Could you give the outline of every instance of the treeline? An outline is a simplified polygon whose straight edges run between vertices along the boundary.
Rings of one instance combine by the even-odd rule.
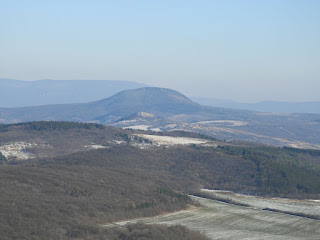
[[[50,162],[69,165],[88,165],[102,167],[114,168],[125,167],[133,169],[140,169],[153,172],[165,172],[170,175],[184,179],[184,181],[196,185],[201,185],[206,188],[230,190],[250,194],[288,197],[299,198],[308,196],[315,197],[320,194],[320,177],[319,172],[320,158],[312,156],[308,153],[287,153],[288,149],[256,147],[237,147],[227,146],[215,148],[213,147],[189,146],[183,147],[140,149],[129,145],[119,145],[108,149],[102,149],[94,151],[73,154],[66,156],[43,160],[45,162]]]
[[[224,154],[231,156],[236,156],[255,164],[256,170],[252,177],[254,178],[260,193],[280,195],[285,195],[299,197],[299,195],[308,194],[320,194],[320,151],[316,150],[299,149],[291,148],[261,147],[255,147],[249,148],[245,147],[225,146],[221,146],[217,149]]]
[[[5,132],[7,131],[12,127],[18,126],[17,127],[21,126],[26,130],[33,130],[37,131],[48,130],[60,130],[81,129],[93,129],[95,128],[100,129],[104,129],[105,127],[104,125],[93,123],[83,123],[77,122],[57,121],[36,121],[32,122],[28,122],[13,124],[0,124],[0,132]]]
[[[100,240],[208,240],[208,238],[200,232],[191,230],[183,226],[179,225],[167,226],[165,225],[155,224],[133,223],[131,224],[127,224],[123,226],[116,226],[112,227],[108,226],[78,226],[75,232],[67,232],[67,236],[72,239]]]
[[[288,153],[290,154],[294,154],[298,153],[307,154],[313,156],[318,156],[316,157],[320,156],[320,150],[306,149],[295,148],[287,147],[283,147],[282,149],[283,151]]]
[[[299,212],[284,211],[282,210],[270,208],[266,208],[262,209],[262,210],[274,212],[286,214],[294,216],[296,216],[312,219],[316,220],[320,220],[320,216],[318,215],[307,214]]]
[[[190,230],[185,227],[178,225],[178,226],[152,225],[148,225],[140,223],[135,224],[130,224],[125,226],[121,228],[112,228],[106,229],[100,234],[101,238],[98,239],[105,240],[143,240],[141,239],[148,240],[205,240],[209,239],[199,232]]]
[[[220,197],[216,195],[204,192],[195,192],[197,193],[192,193],[193,196],[195,196],[208,199],[214,200],[222,202],[239,206],[246,207],[252,207],[248,204],[242,203],[234,200],[230,198],[224,197]]]

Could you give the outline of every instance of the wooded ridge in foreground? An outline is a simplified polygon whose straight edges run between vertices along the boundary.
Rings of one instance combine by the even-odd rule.
[[[154,215],[183,209],[194,203],[186,194],[198,191],[201,187],[232,190],[237,192],[250,193],[258,195],[317,198],[320,196],[320,151],[288,148],[279,148],[245,144],[220,142],[213,139],[208,139],[220,144],[216,147],[193,144],[189,145],[156,146],[142,138],[138,138],[135,131],[127,131],[101,125],[60,122],[35,122],[10,125],[0,125],[0,133],[1,145],[20,140],[27,142],[47,143],[43,145],[35,145],[27,150],[35,153],[36,158],[24,160],[8,159],[0,165],[0,231],[3,239],[108,239],[97,225],[120,220]],[[189,136],[195,138],[200,135],[183,132],[170,132],[170,137]],[[46,156],[37,155],[36,151],[40,152],[49,146],[53,147]],[[89,149],[80,147],[92,143],[105,148]]]

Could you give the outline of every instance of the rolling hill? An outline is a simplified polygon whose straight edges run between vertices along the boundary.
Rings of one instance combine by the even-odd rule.
[[[175,131],[154,133],[126,130],[98,124],[87,123],[42,121],[5,125],[0,125],[0,150],[6,158],[0,161],[0,225],[1,239],[108,239],[111,235],[118,240],[126,231],[138,233],[142,227],[144,234],[149,232],[147,227],[133,225],[113,230],[101,226],[118,221],[157,215],[197,206],[200,206],[186,194],[197,192],[202,188],[226,189],[238,192],[262,195],[318,199],[320,195],[320,151],[288,148],[280,148],[249,144],[245,142],[226,142],[189,132]],[[187,233],[198,237],[191,239],[203,239],[199,234]],[[240,221],[246,220],[246,215],[240,215]],[[171,229],[162,227],[162,234]],[[180,232],[188,232],[181,227]],[[173,239],[186,239],[182,237]],[[153,229],[157,231],[156,225]]]
[[[0,108],[0,122],[5,123],[9,123],[44,120],[49,121],[65,121],[92,122],[106,124],[112,124],[118,127],[135,127],[141,125],[141,121],[135,121],[132,116],[140,112],[146,112],[155,116],[157,120],[150,118],[143,121],[144,129],[180,130],[191,131],[227,140],[237,139],[264,143],[273,145],[320,149],[320,115],[314,114],[283,114],[265,113],[203,106],[193,102],[185,96],[178,92],[171,89],[149,87],[130,90],[126,90],[118,93],[108,98],[97,101],[87,103],[67,104],[61,104],[16,108]],[[123,121],[120,119],[125,119],[130,116],[132,121]],[[163,118],[163,122],[158,120]]]
[[[138,112],[147,111],[162,116],[169,116],[186,113],[193,113],[202,109],[201,105],[194,103],[182,94],[170,89],[147,87],[149,88],[143,88],[123,91],[105,99],[88,103],[68,104],[61,104],[37,106],[17,108],[4,108],[0,109],[0,121],[7,123],[14,122],[18,122],[42,120],[54,120],[77,121],[82,121],[111,122],[122,117]]]

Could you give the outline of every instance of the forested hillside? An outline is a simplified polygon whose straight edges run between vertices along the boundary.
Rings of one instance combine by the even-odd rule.
[[[123,130],[96,124],[57,122],[33,122],[10,125],[0,125],[0,146],[9,154],[17,141],[23,141],[26,147],[19,150],[29,158],[19,159],[10,155],[0,166],[0,203],[1,209],[0,230],[4,239],[108,239],[105,234],[110,230],[103,230],[99,225],[115,221],[159,214],[184,209],[191,205],[197,205],[186,194],[198,192],[200,188],[222,189],[257,195],[276,196],[300,198],[320,198],[320,151],[289,148],[279,148],[241,142],[230,143],[197,134],[184,132],[151,133],[164,139],[195,140],[202,143],[161,145],[147,139],[149,133]],[[128,237],[131,231],[130,227],[123,230],[114,230],[113,235],[122,232]],[[162,230],[168,234],[173,234],[170,229]],[[145,232],[149,231],[146,227]]]
[[[135,169],[98,167],[90,166],[52,164],[38,165],[33,163],[28,165],[13,165],[0,167],[0,200],[1,212],[0,225],[1,239],[67,239],[71,238],[80,239],[99,239],[94,237],[88,237],[98,235],[100,231],[98,225],[118,220],[154,215],[186,208],[189,204],[193,204],[190,198],[184,194],[174,191],[180,189],[186,189],[185,183],[180,180],[169,175]]]

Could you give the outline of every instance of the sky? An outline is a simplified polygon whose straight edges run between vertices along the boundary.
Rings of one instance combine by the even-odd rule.
[[[154,86],[172,88],[189,96],[228,99],[244,102],[256,102],[268,100],[281,101],[320,101],[320,0],[314,0],[180,0],[126,0],[53,0],[0,0],[0,78],[9,78],[29,81],[43,79],[70,80],[80,79],[89,80],[125,80],[143,83]]]

